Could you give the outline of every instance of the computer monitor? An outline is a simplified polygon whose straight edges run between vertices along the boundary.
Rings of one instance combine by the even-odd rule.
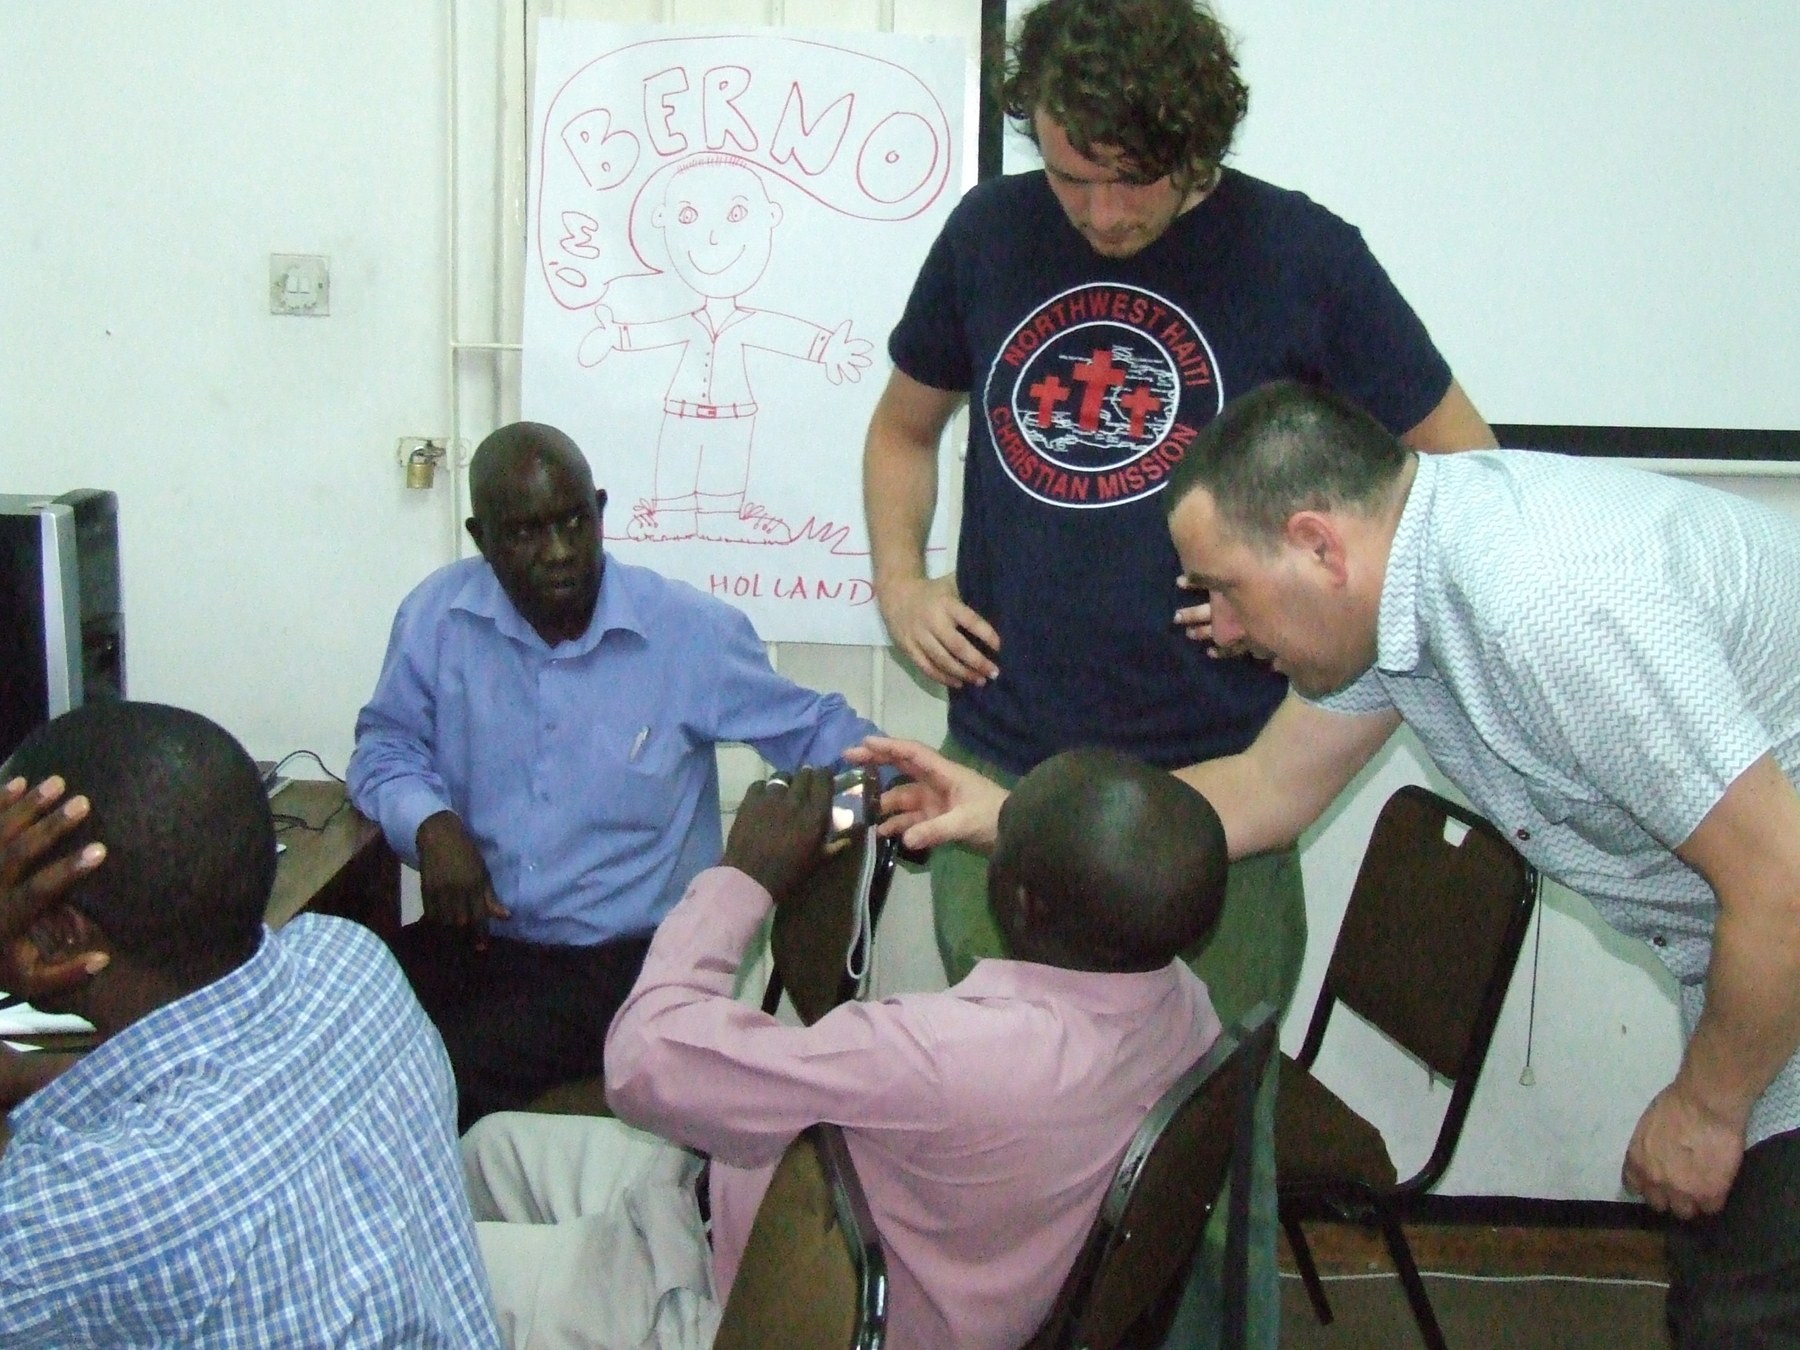
[[[90,700],[125,696],[124,633],[120,579],[117,497],[112,492],[84,489],[53,498],[0,494],[0,761],[39,724]]]

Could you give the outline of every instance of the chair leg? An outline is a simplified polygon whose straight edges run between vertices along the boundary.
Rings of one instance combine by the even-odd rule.
[[[1447,1346],[1399,1220],[1391,1213],[1384,1210],[1380,1215],[1379,1220],[1384,1238],[1405,1292],[1423,1341],[1429,1350],[1447,1350]]]
[[[1319,1325],[1330,1325],[1335,1318],[1327,1299],[1310,1248],[1298,1221],[1284,1217],[1281,1223]]]

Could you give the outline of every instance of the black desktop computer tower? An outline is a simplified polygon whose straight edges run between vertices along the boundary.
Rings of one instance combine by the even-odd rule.
[[[88,701],[125,696],[125,668],[117,500],[113,492],[80,489],[55,498],[0,494],[0,760],[4,760],[36,725]]]

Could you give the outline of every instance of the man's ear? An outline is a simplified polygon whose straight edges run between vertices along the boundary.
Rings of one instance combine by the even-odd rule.
[[[595,492],[596,508],[596,514],[597,520],[603,520],[604,511],[608,500],[608,494],[604,488],[597,488]]]
[[[1008,911],[1008,917],[1013,935],[1041,930],[1045,919],[1043,901],[1023,880],[1014,884]]]
[[[14,940],[6,954],[8,989],[33,1001],[46,995],[64,993],[84,983],[111,961],[111,953],[104,935],[84,914],[66,905],[57,905],[38,916],[26,933]]]
[[[465,529],[471,539],[475,544],[482,556],[486,557],[482,526],[478,518],[473,515],[465,519]]]
[[[1345,585],[1348,577],[1348,561],[1344,537],[1336,522],[1326,513],[1310,510],[1295,512],[1289,519],[1284,530],[1285,541],[1326,572],[1336,586]]]

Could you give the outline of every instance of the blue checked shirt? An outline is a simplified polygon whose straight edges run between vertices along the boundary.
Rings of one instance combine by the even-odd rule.
[[[0,1159],[0,1347],[437,1347],[480,1350],[500,1345],[456,1151],[453,1079],[441,1043],[379,939],[347,921],[304,915],[264,939],[256,955],[230,975],[157,1011],[114,1036],[12,1113],[13,1140]]]
[[[1677,979],[1689,1034],[1703,1011],[1718,901],[1706,881],[1674,854],[1745,768],[1769,753],[1792,781],[1800,778],[1800,530],[1775,511],[1717,490],[1601,462],[1517,451],[1418,457],[1417,473],[1393,541],[1380,604],[1377,661],[1357,682],[1319,702],[1345,714],[1397,709],[1445,774],[1542,870],[1587,897],[1614,928],[1648,943]],[[1748,1143],[1800,1126],[1800,1057],[1797,1053],[1768,1087],[1751,1115]]]

